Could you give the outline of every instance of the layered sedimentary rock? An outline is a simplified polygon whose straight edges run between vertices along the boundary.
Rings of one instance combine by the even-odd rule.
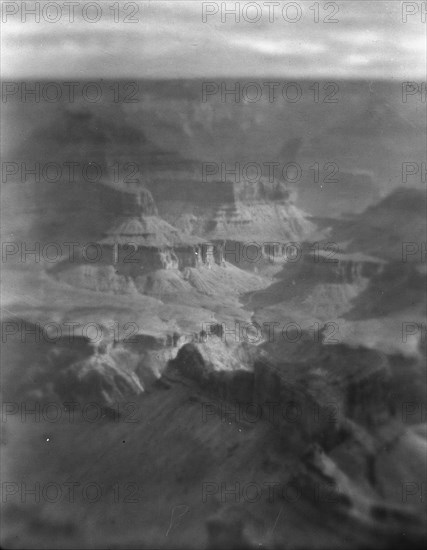
[[[141,190],[123,206],[121,215],[111,229],[97,243],[93,243],[91,251],[95,258],[78,257],[71,262],[68,258],[50,271],[52,275],[69,284],[97,291],[104,291],[119,294],[132,294],[136,292],[161,297],[194,292],[211,296],[224,291],[231,301],[244,292],[265,286],[265,282],[258,277],[239,269],[240,257],[234,259],[228,248],[235,245],[224,238],[219,239],[217,233],[214,240],[197,236],[194,232],[187,233],[180,231],[159,216],[151,194],[148,190]],[[266,251],[262,250],[266,260]]]
[[[347,217],[339,222],[331,222],[330,239],[339,243],[338,247],[345,249],[347,258],[360,258],[364,264],[370,263],[370,271],[364,270],[361,274],[366,283],[360,294],[352,300],[352,309],[345,315],[348,320],[363,320],[403,314],[403,319],[407,316],[417,319],[425,317],[425,286],[426,258],[425,239],[427,227],[425,218],[426,204],[425,193],[419,190],[398,188],[360,214]]]
[[[346,254],[337,243],[324,241],[312,244],[292,245],[276,256],[276,265],[281,267],[270,285],[262,289],[247,294],[248,303],[255,311],[255,319],[261,323],[275,321],[279,322],[298,321],[303,318],[308,319],[307,326],[319,321],[335,321],[351,309],[357,296],[365,290],[373,277],[380,277],[386,265],[383,260],[362,254]]]
[[[218,246],[229,246],[229,261],[236,264],[249,264],[254,261],[246,258],[241,253],[233,260],[233,243],[238,243],[242,246],[254,243],[258,246],[264,259],[268,259],[268,253],[265,248],[275,242],[278,246],[291,241],[303,241],[313,232],[314,226],[294,204],[294,197],[285,184],[277,181],[269,181],[266,177],[255,181],[244,179],[237,181],[215,181],[203,184],[189,183],[185,187],[194,187],[194,194],[189,193],[188,202],[181,196],[163,197],[159,205],[159,211],[171,223],[186,233],[200,235]],[[263,258],[257,258],[258,264]]]
[[[100,241],[94,244],[96,255],[90,258],[79,256],[72,261],[68,258],[53,270],[63,281],[86,288],[101,291],[110,291],[118,293],[130,293],[136,291],[135,283],[138,278],[159,270],[172,270],[182,273],[186,268],[209,267],[216,263],[222,266],[223,258],[220,249],[194,235],[183,235],[167,222],[159,217],[151,193],[147,190],[142,190],[135,194],[127,194],[119,219]]]
[[[113,408],[114,404],[135,399],[150,388],[159,378],[168,361],[174,358],[179,348],[191,339],[191,335],[181,335],[174,331],[139,330],[135,322],[113,326],[94,322],[92,317],[91,323],[77,322],[68,323],[64,318],[62,323],[32,323],[24,319],[4,319],[1,324],[5,362],[13,364],[13,368],[5,368],[3,374],[3,384],[10,398],[24,398],[30,403],[37,402],[41,404],[74,402],[80,404],[94,403],[104,408]],[[71,332],[65,329],[75,325]]]

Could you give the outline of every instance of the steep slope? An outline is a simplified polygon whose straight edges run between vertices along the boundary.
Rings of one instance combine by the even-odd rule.
[[[304,212],[299,211],[294,205],[292,194],[284,184],[277,181],[271,182],[264,177],[257,181],[243,180],[239,182],[214,182],[204,185],[203,198],[194,197],[197,201],[194,210],[190,209],[190,205],[185,206],[183,199],[178,200],[175,206],[169,201],[166,208],[159,202],[159,211],[162,212],[162,208],[170,212],[168,217],[173,217],[173,224],[177,227],[205,237],[209,240],[225,240],[247,242],[255,241],[262,243],[277,240],[285,242],[295,240],[300,241],[313,231],[314,227],[305,217]],[[206,200],[210,194],[215,194],[216,199],[211,206]]]
[[[49,526],[49,540],[58,546],[86,544],[95,525],[100,533],[97,544],[145,548],[215,547],[219,542],[228,547],[281,547],[283,540],[294,547],[333,548],[394,548],[397,544],[417,549],[425,538],[425,510],[419,498],[410,496],[402,503],[402,486],[409,479],[421,479],[425,471],[425,438],[417,428],[408,426],[389,408],[388,390],[393,381],[388,355],[380,357],[365,348],[310,346],[308,361],[287,362],[285,350],[268,344],[260,350],[253,346],[234,344],[226,345],[213,334],[206,341],[184,345],[151,391],[133,399],[132,416],[113,421],[111,416],[92,421],[69,422],[65,414],[58,422],[21,422],[20,415],[10,411],[4,428],[9,448],[16,451],[25,439],[32,446],[31,462],[19,452],[15,461],[5,465],[9,481],[25,478],[26,487],[33,487],[36,480],[42,489],[54,480],[63,493],[53,505],[45,499],[38,503],[20,502],[20,489],[3,503],[3,513],[22,525],[17,536],[10,521],[4,536],[9,545],[34,545],[45,535],[44,525]],[[72,503],[64,490],[72,480],[78,480]],[[84,487],[99,487],[100,497],[94,500]],[[308,526],[316,527],[315,538]],[[271,417],[271,404],[277,416]]]
[[[395,191],[359,215],[347,216],[341,220],[323,220],[323,230],[328,232],[329,242],[308,243],[301,248],[299,256],[284,263],[282,271],[276,274],[274,282],[268,287],[248,295],[247,307],[255,310],[254,319],[260,323],[278,322],[282,326],[294,321],[304,328],[326,323],[331,338],[355,344],[364,342],[388,351],[397,350],[405,354],[418,354],[424,338],[426,293],[424,284],[425,274],[425,195],[417,190],[407,189]],[[410,322],[419,330],[410,338],[406,338],[405,327]]]
[[[332,238],[338,242],[348,241],[347,250],[352,251],[362,251],[367,254],[390,261],[421,264],[425,262],[425,252],[423,255],[423,245],[426,239],[427,229],[425,216],[427,207],[425,191],[408,188],[398,188],[383,199],[360,214],[332,224]]]
[[[283,258],[281,271],[277,273],[271,285],[266,288],[247,295],[247,307],[255,309],[255,319],[260,322],[280,321],[281,325],[286,321],[299,321],[303,318],[314,321],[334,321],[351,309],[353,300],[368,286],[370,279],[384,270],[384,264],[382,260],[361,254],[347,254],[341,251],[336,243],[321,242],[313,245],[307,243],[300,247],[298,256]]]
[[[159,298],[169,302],[179,301],[183,303],[183,292],[192,304],[199,295],[214,296],[219,292],[223,293],[225,300],[237,304],[239,295],[251,289],[261,288],[267,282],[260,277],[245,272],[225,261],[224,254],[220,246],[194,234],[188,234],[181,232],[160,217],[151,194],[147,189],[142,189],[134,194],[126,194],[129,199],[122,208],[117,221],[95,245],[98,251],[98,258],[95,262],[81,254],[75,258],[66,258],[49,269],[49,273],[57,279],[75,287],[118,294],[134,294],[138,292]]]

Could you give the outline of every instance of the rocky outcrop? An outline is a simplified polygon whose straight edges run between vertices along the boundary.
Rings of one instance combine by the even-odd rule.
[[[187,202],[181,196],[171,197],[161,205],[160,209],[163,216],[186,235],[199,235],[213,245],[211,257],[213,262],[221,265],[224,260],[244,270],[262,272],[266,269],[271,269],[273,263],[278,264],[284,247],[291,242],[301,243],[313,233],[315,227],[307,218],[304,212],[295,206],[293,193],[282,183],[262,178],[256,182],[243,179],[239,182],[229,181],[205,183],[202,196],[198,196],[199,188],[193,183],[195,196],[190,196]]]
[[[297,363],[288,363],[284,354],[279,350],[273,351],[268,343],[258,346],[237,343],[229,344],[217,336],[204,334],[205,343],[195,343],[184,345],[165,371],[165,376],[180,375],[192,380],[202,389],[218,400],[256,406],[263,417],[273,422],[280,431],[297,430],[303,439],[321,441],[326,447],[335,445],[339,439],[348,419],[369,429],[387,421],[393,414],[390,404],[390,373],[387,358],[364,348],[350,348],[344,345],[332,346],[316,345],[310,360]],[[277,407],[273,418],[272,403]]]
[[[176,359],[169,364],[172,369],[176,368],[178,372],[195,381],[203,388],[225,396],[227,393],[230,399],[238,399],[238,397],[233,390],[239,386],[233,380],[236,376],[240,380],[246,377],[249,381],[253,376],[252,371],[256,350],[249,346],[236,344],[232,345],[224,345],[220,338],[208,337],[203,333],[201,339],[210,338],[203,343],[190,343],[183,346],[178,352]],[[248,395],[243,391],[239,396],[246,400]],[[228,378],[230,388],[225,389],[224,384]]]
[[[223,265],[224,262],[220,247],[214,249],[214,245],[194,235],[183,235],[174,227],[159,217],[151,193],[147,190],[142,189],[132,195],[128,194],[127,199],[123,205],[121,215],[116,223],[98,243],[91,243],[93,257],[88,257],[83,249],[74,258],[67,258],[50,270],[51,274],[68,283],[92,290],[117,293],[129,293],[150,290],[150,278],[146,275],[158,271],[175,271],[175,279],[183,279],[180,273],[190,268],[197,268],[201,266]]]
[[[176,332],[139,332],[132,335],[132,330],[112,330],[98,323],[91,323],[97,326],[96,333],[99,338],[90,333],[91,340],[86,336],[80,336],[77,328],[74,335],[65,334],[65,324],[49,323],[44,327],[38,323],[34,324],[25,320],[7,319],[2,322],[3,348],[4,359],[14,367],[3,370],[3,385],[8,394],[9,399],[24,399],[29,403],[37,402],[41,406],[51,403],[61,407],[64,403],[73,402],[82,407],[92,403],[105,410],[114,408],[114,404],[136,400],[143,392],[151,390],[152,386],[160,376],[168,361],[174,358],[180,346],[191,340],[192,335],[181,335]],[[64,328],[63,336],[59,337],[55,326]]]
[[[69,401],[89,403],[94,402],[100,406],[114,409],[116,404],[136,397],[144,393],[144,388],[134,370],[135,366],[130,360],[129,352],[116,350],[106,348],[102,351],[98,349],[85,360],[72,364],[69,368],[59,374],[54,382],[54,390],[63,402]]]
[[[265,243],[286,243],[292,241],[302,242],[313,232],[314,226],[307,218],[304,212],[295,206],[293,193],[281,182],[261,178],[255,182],[244,179],[240,181],[216,181],[204,184],[202,195],[199,198],[200,184],[192,183],[197,198],[191,197],[188,202],[183,200],[182,195],[175,198],[171,197],[160,206],[161,214],[172,224],[186,233],[200,235],[210,242],[227,244],[235,242],[245,244],[256,242],[262,249]],[[206,200],[212,194],[212,200]],[[243,263],[243,257],[238,260]],[[192,200],[197,202],[192,205]]]
[[[250,289],[260,288],[264,283],[259,277],[245,272],[226,261],[227,246],[224,240],[211,242],[193,234],[184,234],[157,215],[155,204],[149,191],[146,190],[134,195],[134,201],[123,207],[124,213],[105,237],[97,243],[93,243],[93,252],[97,253],[95,260],[81,255],[71,261],[66,259],[49,271],[51,275],[62,281],[80,288],[117,294],[132,294],[136,292],[161,298],[179,293],[197,293],[212,296],[223,290],[233,298]]]

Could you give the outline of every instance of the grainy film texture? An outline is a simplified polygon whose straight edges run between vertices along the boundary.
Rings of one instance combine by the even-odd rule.
[[[75,1],[2,1],[1,164],[1,383],[1,547],[13,549],[112,549],[301,550],[418,549],[426,544],[427,401],[426,394],[426,33],[427,1],[288,1]]]

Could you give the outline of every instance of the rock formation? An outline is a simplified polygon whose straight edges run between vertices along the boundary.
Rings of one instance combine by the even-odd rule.
[[[206,391],[219,400],[261,407],[263,417],[269,418],[268,404],[274,403],[283,408],[293,409],[288,418],[278,415],[275,420],[281,430],[298,429],[308,441],[320,438],[325,445],[337,438],[347,419],[368,427],[384,423],[392,414],[390,402],[390,369],[386,357],[364,348],[353,349],[347,346],[327,346],[311,344],[312,358],[292,363],[285,357],[286,350],[275,344],[264,343],[259,347],[244,343],[228,343],[222,338],[211,334],[205,336],[206,342],[186,344],[179,351],[165,375],[170,372],[179,374],[193,380]]]

